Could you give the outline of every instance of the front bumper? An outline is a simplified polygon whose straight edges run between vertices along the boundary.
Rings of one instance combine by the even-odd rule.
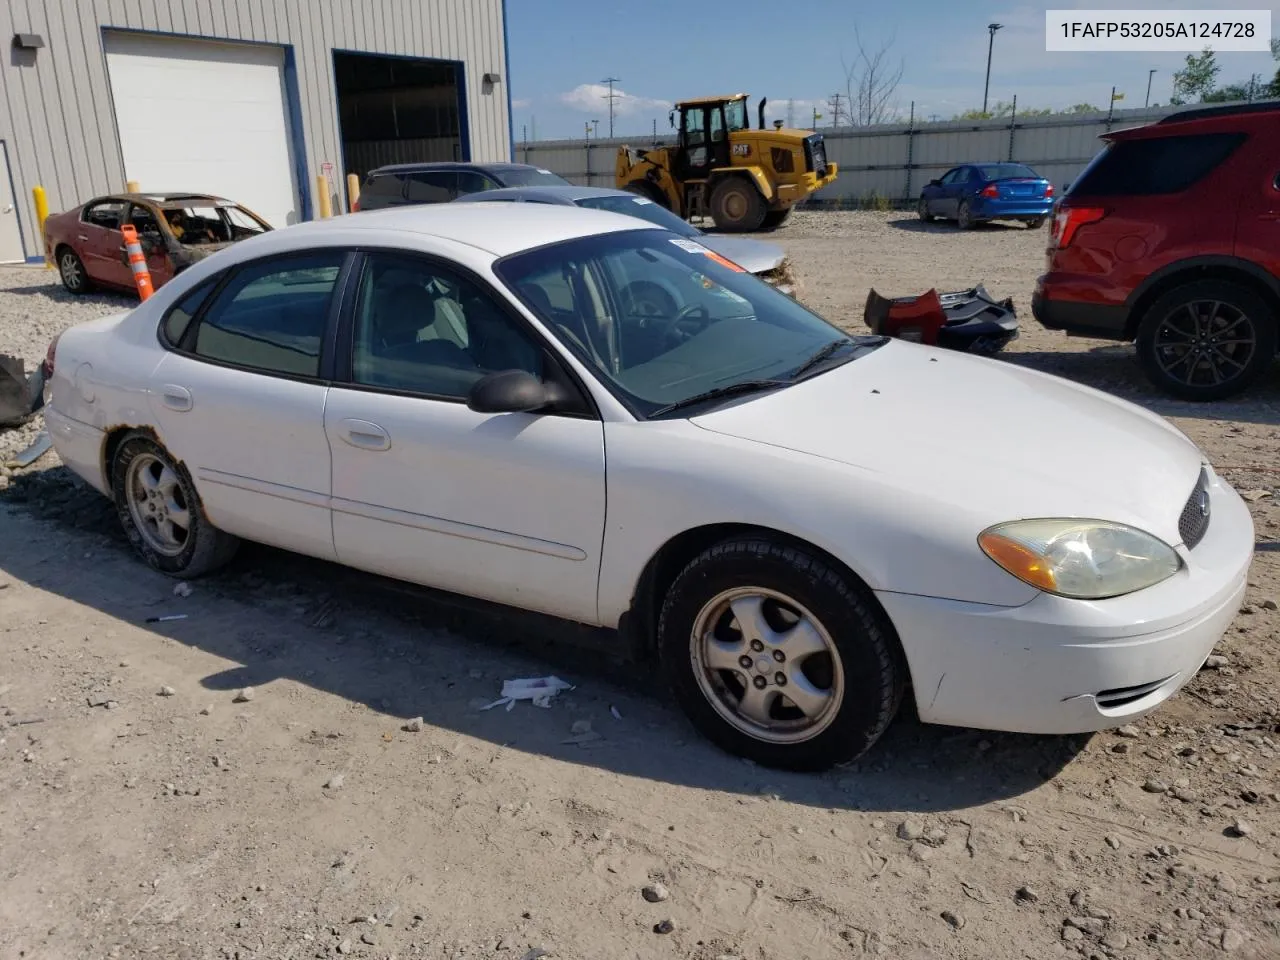
[[[1231,487],[1215,476],[1211,488],[1213,515],[1207,534],[1192,552],[1179,547],[1185,568],[1166,582],[1124,597],[1090,603],[1041,594],[1025,605],[1011,608],[884,592],[878,594],[902,641],[911,672],[918,711],[923,722],[1035,734],[1085,733],[1121,725],[1155,710],[1193,677],[1238,612],[1254,547],[1254,526],[1246,505]]]

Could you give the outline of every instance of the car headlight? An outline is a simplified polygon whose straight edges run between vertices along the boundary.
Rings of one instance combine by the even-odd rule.
[[[1163,581],[1177,572],[1182,563],[1175,550],[1163,541],[1139,529],[1122,524],[1096,520],[1066,519],[1031,519],[999,524],[984,531],[977,540],[985,554],[1011,575],[1046,592],[1076,599],[1103,599],[1131,593]]]

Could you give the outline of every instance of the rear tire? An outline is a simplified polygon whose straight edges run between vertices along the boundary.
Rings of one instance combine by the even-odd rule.
[[[712,217],[717,229],[724,232],[753,232],[760,229],[768,212],[765,202],[753,183],[739,175],[722,176],[712,192],[710,202]]]
[[[81,258],[70,247],[62,246],[57,249],[56,256],[60,277],[65,289],[77,296],[87,293],[93,288]]]
[[[698,730],[722,749],[765,766],[815,772],[858,758],[880,738],[899,709],[905,688],[906,669],[890,625],[865,588],[808,551],[760,537],[742,537],[714,545],[689,562],[669,590],[658,621],[659,658],[678,701]]]
[[[152,568],[178,578],[196,578],[225,565],[238,550],[239,540],[213,526],[206,517],[189,473],[167,450],[145,433],[135,432],[125,437],[116,450],[110,468],[112,495],[123,527],[133,547]]]
[[[769,210],[766,214],[762,223],[762,229],[769,230],[776,229],[786,222],[794,208],[789,207],[784,210]]]
[[[1265,300],[1243,286],[1227,281],[1209,280],[1186,283],[1164,294],[1145,312],[1137,332],[1137,357],[1150,382],[1165,393],[1179,399],[1199,402],[1220,400],[1242,392],[1267,370],[1276,356],[1278,317]]]

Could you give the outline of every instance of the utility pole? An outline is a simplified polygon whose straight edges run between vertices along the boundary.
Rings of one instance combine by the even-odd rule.
[[[833,112],[832,127],[838,126],[840,119],[840,102],[842,95],[838,92],[833,94],[828,102],[831,106]]]
[[[527,124],[522,125],[522,138],[527,145],[528,141],[528,128]]]
[[[1144,107],[1149,107],[1152,78],[1157,71],[1154,69],[1150,69],[1149,73],[1146,97],[1144,104]]]
[[[653,140],[655,144],[658,142],[657,127],[657,119],[653,117]]]
[[[593,119],[591,122],[593,126],[593,134],[598,140],[598,128],[600,121],[597,119]]]
[[[787,103],[786,118],[786,124],[789,129],[795,129],[794,116],[794,99],[788,99]]]
[[[822,116],[814,106],[812,113],[812,129],[817,129],[818,121]]]
[[[993,22],[988,24],[989,36],[989,47],[986,74],[986,81],[984,87],[984,95],[982,113],[987,114],[990,75],[991,69],[993,45],[995,32],[1002,28],[1002,24]]]
[[[608,84],[609,93],[603,97],[609,101],[609,137],[612,139],[614,135],[614,102],[618,95],[614,93],[613,83],[620,81],[616,78],[611,76],[600,82]]]

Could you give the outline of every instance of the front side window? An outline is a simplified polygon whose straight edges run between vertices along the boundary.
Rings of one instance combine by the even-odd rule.
[[[417,171],[409,173],[407,177],[407,198],[409,202],[423,204],[449,202],[455,198],[457,189],[457,174],[451,171],[440,171]]]
[[[347,253],[335,250],[252,263],[241,267],[204,314],[196,330],[194,351],[197,356],[266,372],[305,377],[318,377],[322,339],[327,325],[332,294]]]
[[[498,185],[482,174],[472,171],[458,171],[457,176],[457,191],[459,196],[481,192],[496,188]]]
[[[733,131],[749,129],[750,125],[747,119],[747,105],[746,100],[738,100],[727,104],[724,109],[728,130]]]
[[[542,346],[497,304],[492,295],[478,284],[432,262],[402,254],[375,253],[368,256],[357,296],[351,378],[356,384],[459,400],[465,399],[474,383],[489,373],[513,369],[524,370],[540,378],[544,375]]]
[[[504,258],[494,266],[502,281],[638,416],[651,416],[705,393],[761,381],[785,381],[784,386],[805,375],[821,373],[822,366],[851,360],[882,339],[849,337],[790,298],[689,238],[661,230],[641,229],[575,239]]]

